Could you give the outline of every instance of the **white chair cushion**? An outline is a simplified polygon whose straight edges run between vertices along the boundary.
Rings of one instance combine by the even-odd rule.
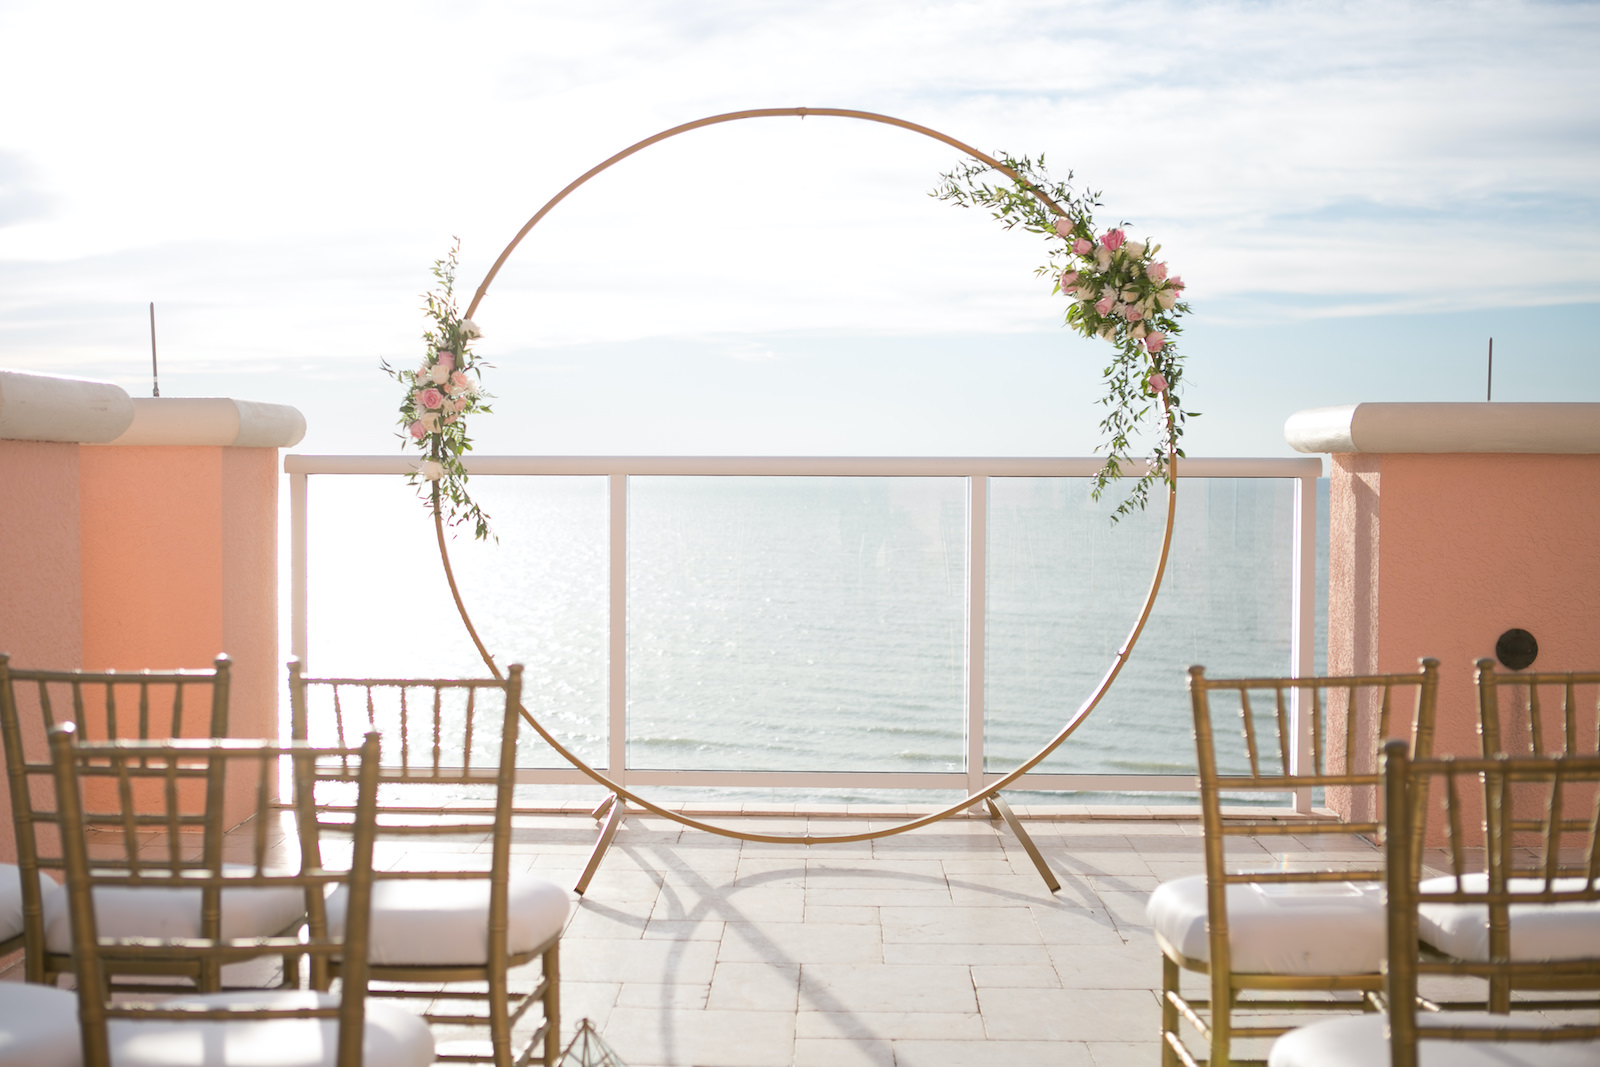
[[[7,940],[22,933],[24,926],[22,893],[19,866],[12,864],[0,864],[0,941]],[[47,909],[51,897],[62,892],[60,885],[41,870],[38,876]]]
[[[403,965],[476,965],[487,963],[488,939],[487,922],[490,886],[488,880],[417,879],[381,879],[374,884],[369,959],[374,964]],[[523,872],[509,876],[507,950],[512,953],[532,951],[558,935],[567,920],[569,908],[567,892],[551,881]],[[343,936],[346,890],[342,886],[329,898],[328,913],[331,935]]]
[[[1512,959],[1524,962],[1600,958],[1600,900],[1559,904],[1514,904],[1509,908]],[[1418,910],[1418,930],[1422,940],[1447,955],[1463,960],[1484,961],[1489,958],[1488,908],[1482,905],[1435,903],[1420,903]],[[1420,891],[1447,892],[1456,889],[1453,875],[1422,881]],[[1487,874],[1480,873],[1463,876],[1462,883],[1464,891],[1482,893],[1487,890]],[[1511,879],[1509,886],[1512,892],[1543,890],[1543,879]],[[1586,885],[1582,878],[1556,879],[1557,890],[1577,890]]]
[[[1291,975],[1377,974],[1386,953],[1385,908],[1380,883],[1341,883],[1247,884],[1229,886],[1227,894],[1229,942],[1234,972]],[[1146,914],[1154,930],[1187,958],[1208,962],[1206,877],[1193,876],[1164,883],[1151,895]]]
[[[82,1061],[78,1017],[77,997],[74,993],[51,986],[5,981],[0,983],[0,1067],[79,1067]]]
[[[100,886],[94,890],[97,931],[102,938],[133,937],[170,938],[197,937],[200,933],[201,894],[200,890]],[[304,891],[291,887],[225,889],[222,895],[221,935],[225,938],[268,936],[282,932],[304,915]],[[45,901],[46,948],[53,953],[71,952],[71,926],[67,896],[64,890]],[[237,867],[242,873],[253,868]]]
[[[338,1020],[290,1019],[247,1021],[196,1020],[185,1021],[118,1019],[107,1025],[112,1061],[117,1067],[336,1067]],[[375,1067],[427,1067],[434,1062],[434,1043],[426,1022],[397,1003],[368,1000],[365,1007],[366,1020],[362,1062]],[[246,991],[175,997],[164,1003],[203,1006],[269,1005],[277,1008],[338,1004],[337,997],[306,991]]]
[[[1269,1067],[1382,1067],[1390,1063],[1386,1015],[1372,1014],[1331,1019],[1291,1031],[1274,1042],[1269,1057]],[[1419,1067],[1591,1067],[1600,1062],[1600,1041],[1527,1042],[1463,1042],[1425,1038],[1419,1042]],[[1461,1012],[1431,1013],[1427,1018],[1428,1025],[1489,1025],[1535,1029],[1545,1025],[1536,1017]]]

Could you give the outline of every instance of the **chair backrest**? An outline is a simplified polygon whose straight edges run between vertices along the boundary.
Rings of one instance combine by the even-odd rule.
[[[1382,856],[1364,843],[1325,862],[1314,853],[1294,869],[1261,870],[1263,857],[1229,862],[1227,837],[1309,836],[1335,834],[1374,839],[1382,828],[1379,756],[1384,739],[1400,736],[1419,756],[1431,754],[1438,683],[1438,661],[1424,658],[1417,673],[1335,677],[1211,679],[1197,666],[1189,670],[1204,830],[1211,967],[1226,971],[1230,961],[1226,901],[1227,885],[1243,883],[1378,882],[1383,878]],[[1318,792],[1345,805],[1347,818],[1310,810]],[[1264,804],[1274,795],[1296,798],[1300,815]],[[1297,696],[1310,728],[1303,732],[1295,725]],[[1229,720],[1237,729],[1222,729]]]
[[[183,737],[216,738],[226,736],[229,724],[230,660],[220,655],[212,670],[128,671],[29,670],[12,667],[7,656],[0,653],[0,736],[3,740],[22,893],[27,981],[44,981],[45,936],[39,871],[65,873],[48,734],[55,726],[72,722],[82,740],[150,740]]]
[[[491,862],[488,870],[379,871],[375,878],[427,878],[490,881],[489,930],[506,930],[512,817],[520,716],[522,665],[510,665],[504,679],[307,678],[293,660],[289,665],[292,737],[316,744],[349,745],[350,739],[369,731],[381,734],[383,757],[379,773],[379,836],[490,834]],[[322,781],[314,801],[324,814],[337,814],[346,807],[336,781]],[[488,938],[489,968],[505,968],[507,951],[504,937]]]
[[[303,744],[227,739],[80,743],[72,723],[52,730],[51,745],[63,837],[85,1060],[91,1064],[109,1062],[108,1019],[218,1018],[244,1022],[287,1017],[338,1018],[340,1067],[361,1063],[379,739],[367,736],[359,748],[319,749]],[[338,1007],[252,1008],[241,1003],[205,1011],[111,997],[111,974],[166,961],[195,966],[214,977],[226,963],[297,952],[324,959],[339,954],[356,965],[347,965]],[[296,783],[310,782],[320,761],[353,768],[356,795],[352,808],[352,860],[347,870],[329,872],[322,863],[321,832],[326,828],[309,805],[296,801],[299,862],[285,871],[268,832],[270,801],[283,758],[289,760]],[[197,890],[201,897],[201,928],[197,938],[100,938],[92,893],[112,886],[127,891]],[[292,887],[304,891],[309,922],[306,936],[227,938],[221,928],[221,898],[225,890]],[[244,839],[225,834],[222,805],[231,785],[243,781],[262,803]],[[323,902],[331,884],[349,883],[350,900],[343,937],[330,937]],[[202,794],[202,810],[197,817],[186,794]],[[94,782],[108,783],[111,788],[91,790]]]
[[[1419,975],[1470,975],[1504,991],[1524,977],[1592,979],[1600,968],[1600,955],[1562,959],[1516,958],[1511,929],[1513,904],[1525,923],[1531,906],[1544,911],[1541,924],[1557,919],[1563,906],[1588,905],[1578,922],[1590,922],[1600,900],[1600,756],[1412,759],[1404,744],[1392,743],[1384,752],[1388,831],[1386,840],[1389,937],[1388,994],[1393,1063],[1399,1067],[1416,1067],[1418,1039],[1517,1041],[1592,1040],[1600,1036],[1600,1026],[1591,1021],[1570,1024],[1463,1026],[1444,1025],[1452,1014],[1415,1011]],[[1488,951],[1482,958],[1470,959],[1419,953],[1419,910],[1428,907],[1467,907],[1487,917]],[[1529,790],[1543,796],[1542,815],[1532,820],[1513,816],[1515,794]],[[1481,836],[1467,825],[1479,796],[1487,800]],[[1503,995],[1492,1011],[1507,1012],[1510,1000]],[[1430,793],[1444,796],[1443,807],[1426,803]],[[1592,939],[1571,939],[1568,944],[1592,943]]]
[[[1505,674],[1496,671],[1493,659],[1480,659],[1476,665],[1483,755],[1491,757],[1503,754],[1552,756],[1600,753],[1600,671],[1574,672],[1517,672]]]

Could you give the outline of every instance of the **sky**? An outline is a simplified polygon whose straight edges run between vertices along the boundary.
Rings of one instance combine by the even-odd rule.
[[[1300,408],[1368,401],[1484,399],[1488,339],[1495,339],[1495,400],[1600,400],[1600,348],[1588,320],[1600,307],[1600,6],[1586,3],[989,2],[634,0],[546,3],[74,3],[0,0],[0,250],[0,367],[114,380],[137,396],[150,394],[148,303],[156,303],[162,395],[220,395],[293,404],[309,419],[301,452],[393,453],[400,390],[379,368],[418,360],[429,265],[460,238],[459,292],[466,298],[520,226],[573,177],[644,136],[702,116],[755,107],[841,107],[881,112],[934,128],[984,150],[1044,156],[1051,175],[1103,194],[1097,219],[1159,242],[1194,306],[1184,332],[1190,455],[1287,455],[1282,422]],[[1034,276],[1045,242],[926,195],[961,156],[946,145],[881,125],[818,117],[730,123],[655,145],[584,186],[535,229],[493,284],[478,314],[495,411],[472,426],[480,451],[529,454],[1089,455],[1098,442],[1100,371],[1110,350],[1063,327],[1061,299]]]

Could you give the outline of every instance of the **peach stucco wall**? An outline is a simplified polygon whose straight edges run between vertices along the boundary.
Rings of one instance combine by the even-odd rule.
[[[199,446],[108,446],[85,448],[80,462],[83,523],[83,665],[85,669],[206,668],[223,652],[233,660],[228,732],[235,737],[277,737],[276,449]],[[248,812],[252,798],[241,795],[231,807]]]
[[[0,506],[0,546],[4,546],[7,561],[0,569],[0,651],[8,652],[16,666],[28,668],[46,668],[79,663],[82,652],[82,613],[79,529],[79,445],[66,443],[0,440],[0,470],[4,470],[6,506]]]
[[[79,446],[74,443],[0,440],[0,469],[5,471],[6,506],[0,507],[0,546],[4,547],[6,562],[0,569],[0,651],[8,653],[14,666],[37,669],[79,665],[83,651],[79,526]],[[15,860],[9,794],[0,789],[0,860]],[[30,752],[44,747],[42,722],[25,723]]]
[[[1331,458],[1328,659],[1330,673],[1410,672],[1422,655],[1436,657],[1441,663],[1436,754],[1470,756],[1481,752],[1473,668],[1479,658],[1494,658],[1496,638],[1512,627],[1527,630],[1538,640],[1537,671],[1593,670],[1600,665],[1600,454],[1337,453]],[[1377,751],[1377,738],[1367,735],[1362,750]]]
[[[1335,454],[1330,497],[1329,670],[1413,670],[1418,656],[1431,655],[1441,660],[1439,754],[1476,754],[1479,749],[1473,663],[1492,656],[1498,635],[1515,626],[1530,631],[1540,643],[1536,670],[1588,670],[1600,665],[1600,455],[1478,454]]]

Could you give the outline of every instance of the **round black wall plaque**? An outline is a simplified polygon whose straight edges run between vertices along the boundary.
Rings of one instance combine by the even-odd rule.
[[[1502,665],[1511,670],[1523,670],[1534,662],[1538,654],[1538,643],[1532,634],[1524,629],[1514,628],[1506,631],[1498,638],[1495,648],[1496,657]]]

